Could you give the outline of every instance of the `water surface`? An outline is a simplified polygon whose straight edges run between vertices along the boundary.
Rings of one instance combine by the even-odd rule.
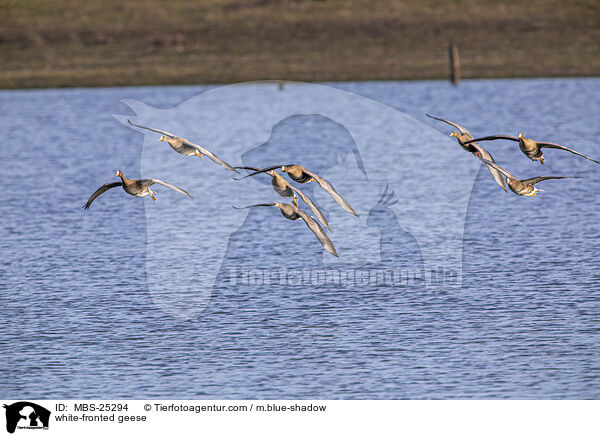
[[[85,213],[80,207],[95,188],[112,180],[115,169],[123,169],[129,177],[139,177],[143,137],[118,123],[111,114],[134,114],[120,100],[135,99],[160,108],[170,108],[209,88],[177,87],[0,91],[0,119],[5,138],[0,150],[0,245],[1,361],[5,375],[0,382],[0,398],[183,398],[206,399],[284,398],[301,399],[596,398],[600,398],[600,297],[598,195],[600,169],[592,163],[558,151],[547,152],[547,169],[527,161],[510,144],[490,143],[488,149],[518,175],[560,174],[581,176],[581,181],[546,181],[538,198],[521,198],[499,190],[482,167],[472,188],[465,225],[463,286],[426,288],[418,282],[407,286],[297,286],[230,283],[229,267],[271,268],[283,257],[286,268],[322,269],[319,245],[302,225],[293,226],[271,210],[254,210],[231,238],[207,308],[195,319],[183,320],[169,315],[155,305],[148,289],[146,267],[147,244],[145,201],[110,191]],[[451,118],[478,134],[526,132],[527,136],[563,143],[589,155],[600,157],[600,80],[596,79],[468,80],[455,88],[444,82],[378,82],[329,84],[381,101],[448,134],[451,128],[424,116],[426,112]],[[401,225],[419,216],[396,216],[383,206],[369,212],[369,226],[382,234],[381,263],[391,268],[421,270],[423,261],[417,241]],[[342,127],[319,115],[304,115],[284,120],[266,144],[284,150],[292,144],[338,141],[341,148],[352,141]],[[287,257],[282,245],[291,233],[315,257]],[[187,199],[162,189],[156,206],[179,207]],[[178,185],[192,184],[191,175],[182,172]],[[261,149],[244,156],[244,161],[261,158]],[[215,116],[232,117],[215,106]]]

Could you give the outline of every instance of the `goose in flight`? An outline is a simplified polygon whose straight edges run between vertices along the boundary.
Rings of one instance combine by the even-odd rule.
[[[115,174],[116,177],[120,177],[122,181],[104,184],[93,193],[83,207],[84,209],[88,209],[96,198],[108,190],[122,185],[123,190],[127,193],[134,196],[141,197],[150,196],[153,200],[157,200],[154,196],[155,192],[150,189],[153,184],[157,183],[193,198],[189,193],[178,187],[170,184],[158,179],[142,179],[138,180],[134,179],[127,179],[119,169]]]
[[[263,169],[259,169],[254,167],[237,167],[235,168],[253,170],[254,172],[241,178],[253,176],[262,172],[266,172],[277,169],[281,169],[281,171],[287,173],[292,180],[299,183],[317,182],[323,190],[324,190],[346,211],[358,217],[359,216],[345,199],[336,191],[331,183],[327,180],[299,165],[295,164],[290,164],[286,165],[277,165],[268,167]]]
[[[239,172],[226,162],[221,159],[209,150],[191,142],[184,138],[175,135],[166,131],[147,127],[133,123],[129,120],[127,120],[130,125],[161,134],[159,141],[167,142],[177,153],[188,156],[193,155],[201,157],[206,156],[213,161],[228,170]]]
[[[275,191],[284,198],[292,198],[292,203],[297,206],[296,194],[306,203],[319,220],[328,230],[332,231],[324,215],[309,197],[300,190],[294,187],[288,182],[274,169],[263,171],[253,167],[235,167],[242,169],[249,169],[255,171],[252,175],[264,172],[272,177],[271,184]],[[244,177],[235,180],[240,180],[246,177]]]
[[[495,163],[480,157],[480,160],[489,166],[492,166],[506,176],[506,181],[511,191],[520,196],[536,196],[537,192],[543,191],[533,186],[542,181],[553,179],[578,178],[580,177],[571,177],[551,176],[537,177],[521,180],[508,171],[501,167]]]
[[[302,219],[318,239],[326,250],[334,256],[339,257],[331,240],[321,226],[310,216],[301,210],[294,204],[275,202],[277,203],[269,203],[257,204],[244,207],[238,207],[232,206],[237,210],[262,206],[269,207],[275,207],[279,208],[282,215],[289,220],[295,220]]]
[[[458,124],[445,119],[426,114],[430,118],[447,123],[448,124],[455,127],[459,131],[452,131],[450,134],[451,137],[456,137],[460,145],[464,150],[473,154],[478,157],[481,157],[495,163],[494,159],[488,151],[475,142],[465,143],[473,139],[472,134],[465,128]],[[502,174],[496,169],[488,165],[488,170],[498,185],[505,191],[507,191]]]
[[[531,139],[525,138],[522,132],[519,132],[517,137],[506,135],[493,135],[469,140],[464,143],[469,144],[478,141],[488,141],[501,139],[519,142],[519,147],[523,154],[533,161],[539,160],[543,166],[545,161],[543,155],[542,148],[551,148],[564,150],[599,164],[599,162],[587,156],[569,148],[553,142],[544,142],[536,141]]]

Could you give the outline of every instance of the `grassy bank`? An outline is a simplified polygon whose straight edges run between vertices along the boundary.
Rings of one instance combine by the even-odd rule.
[[[463,77],[600,76],[600,2],[596,0],[543,0],[498,2],[491,0],[408,0],[403,2],[375,0],[253,0],[245,1],[223,0],[190,1],[186,0],[98,0],[91,2],[68,0],[0,0],[0,14],[6,18],[0,28],[0,53],[4,62],[0,73],[0,88],[213,83],[234,82],[259,79],[318,80],[429,79],[448,77],[448,43],[459,44]]]

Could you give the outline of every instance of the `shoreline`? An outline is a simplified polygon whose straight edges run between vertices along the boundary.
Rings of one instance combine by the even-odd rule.
[[[210,0],[194,3],[184,0],[171,0],[167,3],[154,0],[99,0],[90,4],[72,0],[23,2],[14,2],[0,7],[7,17],[0,31],[0,54],[4,62],[0,74],[0,89],[182,85],[237,83],[264,79],[316,82],[434,80],[448,80],[450,76],[449,46],[454,43],[459,49],[461,79],[557,77],[600,77],[600,8],[591,0],[567,0],[558,8],[549,0],[532,0],[526,4],[495,2],[491,0],[407,0],[399,3],[382,0],[259,0],[247,2],[236,0]]]
[[[192,83],[170,84],[150,84],[110,86],[100,85],[76,86],[48,87],[43,86],[27,88],[0,88],[0,92],[57,91],[79,90],[112,89],[127,89],[163,87],[214,87],[232,85],[259,83],[264,84],[271,82],[275,84],[282,81],[286,83],[311,83],[324,85],[340,83],[378,83],[403,82],[407,83],[416,82],[446,82],[450,85],[452,85],[448,77],[441,79],[403,79],[397,80],[393,79],[365,80],[335,80],[313,81],[281,80],[268,79],[228,83]],[[568,76],[561,76],[504,77],[478,77],[461,79],[461,82],[468,82],[490,80],[504,81],[513,80],[567,80],[571,79],[590,80],[600,79],[600,75],[594,76],[576,76],[578,75]]]

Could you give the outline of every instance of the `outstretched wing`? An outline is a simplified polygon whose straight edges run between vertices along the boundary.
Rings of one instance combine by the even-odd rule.
[[[239,178],[234,178],[234,180],[241,180],[243,179],[259,173],[264,172],[264,171],[257,167],[243,166],[237,166],[233,168],[236,169],[243,169],[253,171],[253,173],[247,175]]]
[[[103,193],[110,189],[114,188],[118,186],[122,186],[122,182],[111,182],[113,183],[108,183],[103,185],[94,192],[83,207],[83,208],[87,210],[91,205],[94,200]]]
[[[526,184],[534,185],[539,182],[546,180],[553,179],[577,178],[581,178],[579,177],[571,177],[551,176],[545,176],[541,177],[536,177],[524,180],[521,181],[524,183],[528,183]]]
[[[221,159],[209,150],[184,138],[182,138],[184,144],[188,146],[192,147],[198,150],[201,154],[206,156],[213,161],[226,169],[234,172],[239,173],[236,169],[226,162]]]
[[[429,114],[425,115],[429,117],[436,120],[441,121],[453,126],[458,129],[461,134],[467,134],[472,136],[469,131],[465,128],[458,124],[445,119],[433,116]]]
[[[301,197],[302,200],[308,205],[311,210],[317,217],[322,224],[328,229],[332,231],[325,217],[319,209],[313,202],[309,197],[300,190],[294,187],[288,183],[288,186]]]
[[[173,134],[166,131],[151,128],[136,124],[132,122],[128,119],[128,123],[133,126],[144,129],[167,136],[174,138],[177,136]]]
[[[479,158],[480,160],[490,167],[490,166],[497,170],[503,174],[507,177],[510,178],[514,180],[519,180],[518,178],[508,171],[498,165],[494,162],[491,161],[483,158]]]
[[[150,186],[156,183],[157,183],[169,188],[193,198],[189,193],[182,189],[174,185],[172,185],[163,181],[159,179],[156,179],[153,178],[149,179],[143,179],[139,181],[145,186]]]
[[[504,179],[501,174],[500,171],[493,167],[488,165],[488,169],[492,176],[496,182],[503,190],[507,191],[505,184]],[[482,147],[475,143],[471,145],[480,153],[481,157],[494,163],[495,161],[489,152]]]
[[[239,178],[235,180],[240,180],[249,177],[262,173],[276,169],[280,168],[283,166],[281,165],[275,165],[273,166],[267,167],[262,169],[255,167],[248,167],[244,166],[236,167],[233,168],[240,169],[245,169],[254,171],[252,173],[240,178]]]
[[[587,156],[569,148],[556,143],[548,142],[540,142],[536,141],[540,148],[551,148],[564,150],[572,153],[581,157],[583,157],[598,164],[600,164],[600,162],[597,161]]]
[[[507,191],[504,180],[500,172],[496,169],[490,166],[488,166],[489,171],[496,182],[503,190]],[[472,138],[472,135],[467,129],[462,126],[458,124],[445,119],[426,114],[429,117],[446,123],[453,126],[458,129],[461,134],[469,134]],[[493,158],[489,152],[477,144],[473,143],[472,147],[476,149],[484,159],[486,159],[492,162],[495,162]],[[473,141],[466,141],[464,144],[473,142]]]
[[[519,142],[519,138],[517,137],[506,135],[490,135],[492,136],[487,136],[473,139],[466,141],[462,144],[465,145],[473,142],[484,141],[500,140],[499,139],[514,141]]]
[[[207,149],[184,138],[181,138],[183,143],[186,145],[196,149],[203,155],[207,156],[216,163],[229,170],[237,172],[233,167],[221,159],[213,153]],[[144,129],[165,135],[171,138],[176,138],[177,136],[169,132],[158,129],[155,129],[143,126],[133,123],[128,119],[128,123],[136,127]]]
[[[236,166],[233,168],[238,169],[244,169],[254,171],[260,171],[260,168],[256,167],[244,166]]]
[[[241,207],[231,206],[235,209],[239,210],[248,208],[259,207],[259,206],[272,207],[276,206],[276,203],[264,203],[262,204],[256,204],[243,207]]]
[[[314,220],[307,214],[298,208],[296,206],[296,213],[303,219],[306,224],[315,235],[327,251],[337,257],[339,257],[332,242],[328,236],[318,223]]]
[[[321,187],[323,189],[344,209],[348,212],[358,217],[359,216],[345,199],[337,192],[329,181],[305,169],[303,169],[304,172],[312,177]]]

